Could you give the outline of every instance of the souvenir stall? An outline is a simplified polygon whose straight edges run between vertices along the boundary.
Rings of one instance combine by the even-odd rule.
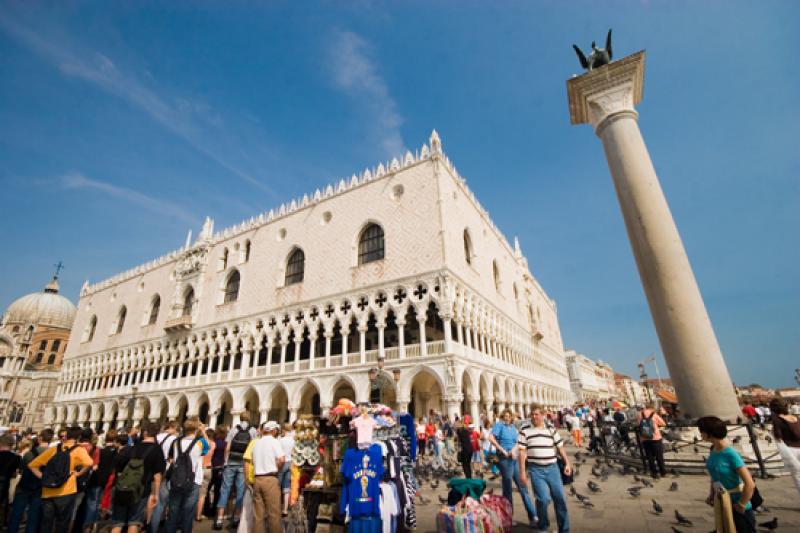
[[[412,472],[416,451],[416,438],[411,414],[398,414],[382,404],[368,404],[356,405],[348,399],[342,399],[328,414],[317,420],[299,420],[292,466],[292,503],[302,499],[309,532],[327,533],[331,532],[402,533],[416,528],[416,511],[414,497],[419,488]]]

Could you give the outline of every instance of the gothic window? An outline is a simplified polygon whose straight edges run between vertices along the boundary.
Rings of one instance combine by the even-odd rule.
[[[40,364],[42,363],[44,354],[41,352],[39,352],[36,357],[35,363]]]
[[[465,259],[468,264],[472,264],[473,248],[470,236],[468,230],[464,229],[463,235],[464,249]]]
[[[248,240],[245,242],[244,253],[244,260],[245,262],[249,261],[251,250],[251,242],[252,241]]]
[[[371,223],[362,232],[359,240],[358,257],[358,263],[359,265],[384,259],[384,230],[377,224]]]
[[[501,290],[500,289],[500,275],[496,260],[492,262],[493,270],[493,277],[495,286],[497,291]]]
[[[41,341],[39,346],[39,350],[45,350],[47,345],[47,341],[46,340],[42,340],[44,341]]]
[[[237,301],[239,292],[240,280],[240,275],[238,270],[234,270],[229,277],[225,287],[225,291],[223,303],[229,303]]]
[[[285,285],[289,285],[302,282],[304,278],[304,253],[300,248],[295,248],[289,256],[287,262],[285,278]]]
[[[48,359],[48,363],[49,365],[53,365],[55,363],[56,355],[55,353],[51,353]]]
[[[219,270],[222,270],[221,271],[226,269],[228,265],[229,251],[227,248],[224,248],[219,262]]]
[[[58,351],[60,347],[60,340],[54,340],[52,344],[51,349],[53,351]]]
[[[148,325],[152,325],[157,322],[160,306],[160,297],[157,293],[153,298],[152,302],[148,321]]]
[[[183,304],[182,312],[182,316],[191,316],[194,300],[194,290],[190,287],[185,294]]]
[[[95,314],[91,319],[88,325],[87,330],[86,337],[85,341],[88,342],[92,340],[95,333],[97,322],[97,318]]]
[[[117,322],[115,333],[116,335],[122,332],[126,318],[127,310],[125,306],[122,306],[119,312]]]

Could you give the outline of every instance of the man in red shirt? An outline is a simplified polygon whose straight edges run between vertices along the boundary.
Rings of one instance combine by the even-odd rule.
[[[750,402],[745,402],[745,403],[742,409],[742,412],[751,422],[757,420],[757,413],[754,407]]]

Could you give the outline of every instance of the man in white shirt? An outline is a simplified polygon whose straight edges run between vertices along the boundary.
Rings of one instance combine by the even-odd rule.
[[[286,456],[282,446],[276,437],[280,430],[280,425],[273,420],[263,424],[262,431],[263,436],[254,443],[252,450],[252,462],[254,473],[253,496],[253,508],[254,522],[253,533],[264,533],[264,521],[267,519],[270,533],[281,531],[281,490],[278,476],[286,460]]]
[[[202,447],[199,434],[200,422],[195,418],[190,418],[184,424],[184,436],[178,440],[174,440],[169,455],[170,468],[173,472],[173,480],[169,492],[169,507],[170,511],[165,528],[167,533],[175,533],[179,528],[184,533],[191,533],[195,516],[195,511],[203,478],[202,457]],[[193,480],[188,487],[180,488],[176,486],[175,476],[180,475],[181,469],[176,466],[182,455],[187,455],[190,461]]]

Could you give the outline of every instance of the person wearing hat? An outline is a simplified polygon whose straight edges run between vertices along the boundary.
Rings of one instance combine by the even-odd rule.
[[[286,460],[286,456],[282,446],[276,437],[280,431],[280,425],[274,421],[268,421],[262,427],[263,436],[254,443],[251,451],[254,475],[253,492],[253,508],[254,522],[253,533],[263,533],[265,519],[268,523],[268,532],[273,533],[281,532],[281,489],[279,479],[279,475]]]

